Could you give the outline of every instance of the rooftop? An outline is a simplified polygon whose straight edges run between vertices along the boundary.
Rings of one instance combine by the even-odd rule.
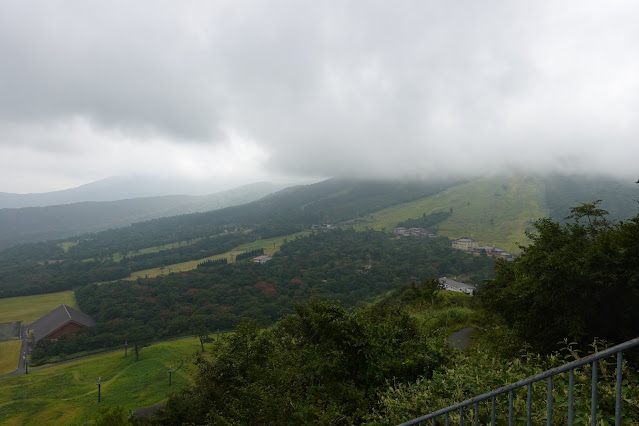
[[[70,321],[72,321],[87,327],[93,326],[96,324],[93,318],[87,314],[84,313],[63,304],[32,323],[30,326],[34,334],[34,338],[36,342],[62,327]]]

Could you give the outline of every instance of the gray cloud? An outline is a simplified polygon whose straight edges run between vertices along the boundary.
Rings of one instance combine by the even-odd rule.
[[[441,2],[406,1],[393,4],[377,1],[325,2],[275,1],[163,2],[5,2],[0,7],[0,154],[13,156],[0,183],[7,186],[12,172],[40,176],[44,162],[50,180],[97,179],[144,163],[149,172],[156,171],[177,155],[189,159],[175,173],[184,173],[191,163],[201,173],[217,173],[266,176],[270,173],[304,175],[409,176],[448,173],[485,173],[499,169],[594,170],[625,175],[636,173],[639,125],[635,119],[639,98],[638,7],[634,2],[548,2],[477,1]],[[55,163],[65,164],[64,152],[79,166],[56,170]],[[251,153],[250,171],[241,159]],[[125,162],[118,154],[120,144],[127,153]],[[15,147],[29,148],[30,157]]]

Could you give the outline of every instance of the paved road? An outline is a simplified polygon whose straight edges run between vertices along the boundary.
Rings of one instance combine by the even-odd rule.
[[[448,345],[452,347],[460,350],[464,349],[472,343],[471,335],[476,330],[472,327],[467,327],[459,330],[451,334],[448,339]]]
[[[14,371],[10,373],[4,375],[0,375],[0,377],[13,376],[11,375],[24,374],[25,372],[25,364],[26,356],[29,352],[28,333],[30,324],[26,324],[22,323],[21,326],[20,335],[22,343],[18,363],[18,368]]]

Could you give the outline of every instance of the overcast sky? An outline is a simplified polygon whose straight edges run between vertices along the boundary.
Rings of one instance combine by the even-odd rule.
[[[215,177],[251,181],[282,177],[375,176],[425,177],[453,173],[481,174],[506,169],[581,171],[596,170],[635,180],[639,175],[639,2],[633,1],[346,1],[259,0],[253,1],[45,1],[7,0],[0,2],[0,192],[41,192],[66,188],[108,177],[133,173],[175,175],[201,179]]]

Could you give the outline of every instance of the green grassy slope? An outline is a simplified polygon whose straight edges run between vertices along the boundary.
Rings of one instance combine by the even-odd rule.
[[[121,405],[128,411],[155,404],[165,400],[170,392],[174,392],[188,384],[194,367],[190,362],[190,356],[199,349],[199,341],[193,337],[176,341],[159,343],[143,349],[140,353],[141,360],[136,362],[133,351],[129,351],[129,356],[124,358],[122,351],[97,356],[37,371],[30,371],[28,375],[11,376],[0,379],[0,424],[6,425],[23,424],[63,424],[67,425],[84,424],[94,416],[101,405]],[[97,382],[99,377],[102,381],[101,392],[101,403],[97,402]],[[172,387],[168,386],[168,367],[175,369],[172,378]],[[182,367],[177,368],[183,360]]]
[[[435,195],[418,200],[393,206],[365,216],[364,221],[356,225],[357,229],[371,228],[391,230],[401,221],[440,211],[449,211],[452,207],[453,215],[438,225],[438,234],[452,238],[466,236],[478,240],[482,245],[486,244],[495,245],[512,252],[518,252],[518,244],[524,244],[527,240],[525,232],[530,226],[530,220],[547,216],[545,205],[545,187],[542,181],[532,176],[518,176],[516,177],[497,177],[474,180],[447,189]]]

